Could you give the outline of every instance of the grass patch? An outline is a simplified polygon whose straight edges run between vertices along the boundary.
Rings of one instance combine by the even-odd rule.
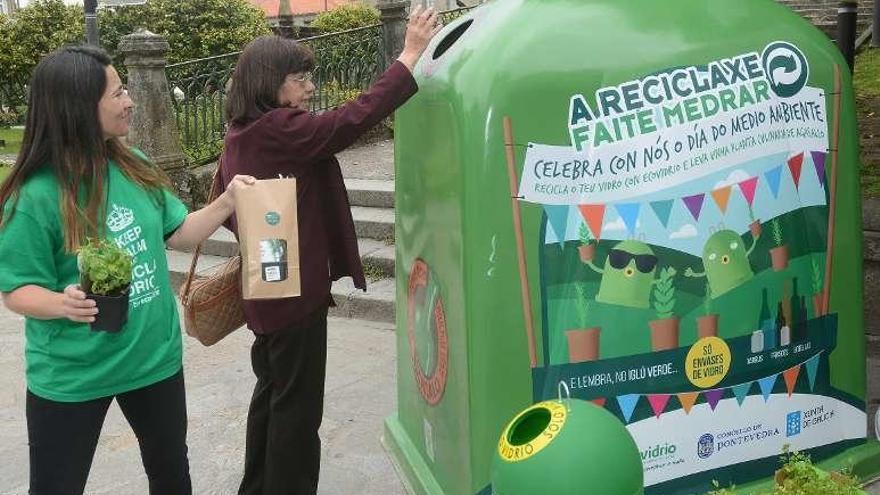
[[[9,174],[12,168],[12,164],[1,161],[0,162],[0,183],[2,183],[6,178]]]
[[[23,129],[0,128],[0,140],[5,140],[5,146],[0,146],[0,154],[7,155],[17,155],[21,145],[23,134]]]
[[[854,85],[857,96],[866,96],[880,97],[880,50],[868,48],[861,52],[856,58],[854,74]]]
[[[875,198],[880,197],[880,50],[870,48],[861,52],[856,58],[854,76],[854,86],[856,98],[856,112],[858,116],[862,163],[861,180],[863,196],[869,198]]]
[[[375,282],[387,278],[382,268],[368,261],[363,263],[363,268],[366,279],[370,282]]]

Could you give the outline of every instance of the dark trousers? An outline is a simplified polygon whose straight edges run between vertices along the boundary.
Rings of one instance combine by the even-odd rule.
[[[26,413],[30,453],[30,495],[77,495],[83,493],[106,413],[114,396],[88,401],[68,403],[51,401],[37,396],[28,391],[26,401]],[[187,426],[183,371],[174,376],[149,386],[115,396],[121,410],[134,431],[138,440],[143,464],[149,480],[149,494],[154,495],[188,495],[192,493],[187,454],[186,436]]]
[[[319,474],[321,445],[318,433],[322,417],[326,360],[327,326],[326,310],[323,310],[310,324],[284,329],[269,335],[257,335],[251,351],[253,369],[257,379],[248,415],[247,426],[244,477],[239,489],[239,495],[307,495],[316,494]]]

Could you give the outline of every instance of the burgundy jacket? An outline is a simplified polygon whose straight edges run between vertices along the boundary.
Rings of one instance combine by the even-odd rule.
[[[371,88],[354,101],[332,111],[316,114],[299,109],[284,108],[274,109],[247,123],[231,125],[225,139],[225,149],[222,162],[222,185],[228,184],[235,174],[246,174],[262,179],[294,176],[297,180],[297,195],[301,284],[301,296],[282,299],[245,300],[244,306],[248,327],[256,333],[264,334],[309,323],[316,313],[325,309],[330,302],[330,286],[332,281],[351,275],[357,288],[367,290],[347,194],[339,164],[334,154],[348,147],[362,134],[377,124],[416,93],[417,85],[409,70],[401,62],[394,62]],[[237,221],[234,214],[225,225],[237,235]]]

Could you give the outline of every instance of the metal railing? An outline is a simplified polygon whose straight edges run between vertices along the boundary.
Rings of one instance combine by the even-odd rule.
[[[219,156],[226,127],[224,109],[227,84],[232,74],[240,52],[168,65],[166,71],[183,148],[189,164],[195,166],[211,162]],[[315,55],[317,66],[313,73],[316,90],[311,103],[311,111],[321,111],[333,108],[356,97],[369,86],[383,67],[383,39],[382,24],[370,26],[298,40],[311,48]]]
[[[227,83],[231,77],[239,52],[167,65],[166,70],[172,102],[182,146],[189,165],[199,165],[210,162],[220,154],[225,130],[224,108]]]

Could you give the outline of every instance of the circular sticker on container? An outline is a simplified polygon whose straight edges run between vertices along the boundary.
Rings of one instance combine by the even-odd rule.
[[[706,337],[699,340],[692,346],[687,355],[685,365],[687,377],[692,384],[701,388],[710,388],[722,381],[730,370],[731,360],[731,352],[725,341],[717,337]]]
[[[424,400],[431,405],[437,405],[443,397],[447,380],[449,355],[448,350],[448,337],[442,299],[439,293],[439,288],[426,263],[420,259],[416,259],[410,272],[407,299],[407,329],[412,367],[417,386]]]
[[[280,216],[277,212],[271,211],[267,213],[266,212],[265,219],[268,224],[273,226],[278,224],[280,221]]]
[[[498,455],[507,462],[517,462],[525,460],[535,455],[549,445],[561,433],[567,418],[567,409],[563,403],[555,401],[546,401],[534,405],[521,412],[506,427],[498,443]],[[544,423],[547,424],[539,431],[534,431]]]

